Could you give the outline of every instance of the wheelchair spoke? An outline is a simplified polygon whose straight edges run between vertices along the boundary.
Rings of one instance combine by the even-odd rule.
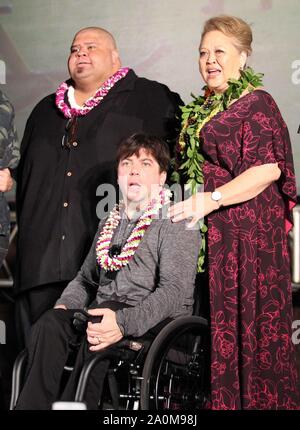
[[[198,317],[186,317],[186,320],[170,323],[175,325],[161,334],[161,338],[154,342],[148,354],[143,372],[144,380],[142,384],[142,393],[141,404],[143,409],[154,409],[158,410],[177,409],[204,409],[208,390],[208,376],[209,372],[208,367],[207,329],[207,325],[203,323],[204,320]],[[151,357],[151,349],[153,353],[153,357]]]

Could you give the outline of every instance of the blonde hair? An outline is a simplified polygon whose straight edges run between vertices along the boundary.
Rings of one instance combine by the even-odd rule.
[[[246,52],[247,56],[251,55],[252,51],[251,43],[253,39],[252,36],[252,31],[249,25],[243,20],[237,17],[224,15],[219,16],[211,18],[205,22],[201,37],[201,41],[208,32],[217,30],[221,32],[227,36],[236,38],[234,44],[241,53],[242,51]]]

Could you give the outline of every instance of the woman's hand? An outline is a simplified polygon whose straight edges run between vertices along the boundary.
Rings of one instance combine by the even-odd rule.
[[[170,207],[168,211],[168,215],[172,222],[176,222],[180,221],[184,219],[191,219],[187,226],[189,228],[193,227],[199,220],[213,211],[219,209],[218,203],[212,200],[210,192],[204,192],[200,193],[197,193],[189,198]]]
[[[0,192],[6,192],[11,190],[13,186],[13,180],[11,176],[10,170],[8,168],[4,168],[6,169],[0,170]]]

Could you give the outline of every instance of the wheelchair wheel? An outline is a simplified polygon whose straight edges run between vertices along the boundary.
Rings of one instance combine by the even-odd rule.
[[[142,410],[181,410],[185,409],[196,410],[203,409],[207,400],[210,376],[209,365],[208,330],[208,324],[206,320],[200,317],[194,316],[179,318],[171,322],[161,331],[152,344],[148,352],[143,369],[142,377],[140,406]]]

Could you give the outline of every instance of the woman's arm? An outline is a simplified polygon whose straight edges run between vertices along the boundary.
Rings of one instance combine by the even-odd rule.
[[[271,163],[250,168],[226,184],[216,189],[222,194],[222,198],[217,202],[212,200],[210,192],[197,193],[186,200],[176,204],[169,208],[168,216],[175,222],[192,217],[189,227],[195,225],[197,221],[212,212],[219,209],[220,206],[229,206],[247,201],[255,197],[262,192],[275,181],[279,179],[281,172],[277,163]]]

